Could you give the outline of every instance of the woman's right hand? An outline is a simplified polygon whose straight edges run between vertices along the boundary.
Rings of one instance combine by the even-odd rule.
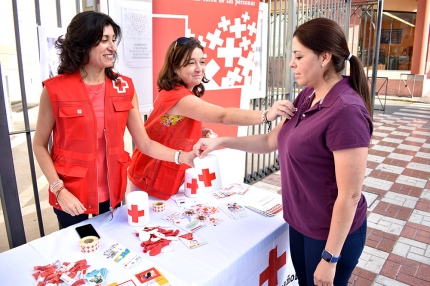
[[[61,190],[60,194],[58,195],[57,200],[61,207],[63,211],[73,216],[79,215],[85,213],[86,209],[82,203],[70,192],[65,188],[65,189]]]
[[[207,154],[214,150],[216,150],[220,145],[221,147],[223,139],[222,137],[218,137],[216,138],[200,138],[198,142],[193,146],[193,150],[196,156],[200,158],[204,158]]]

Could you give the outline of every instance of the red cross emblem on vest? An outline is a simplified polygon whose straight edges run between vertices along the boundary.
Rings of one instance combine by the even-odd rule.
[[[144,210],[139,211],[137,205],[131,205],[131,209],[132,210],[128,209],[128,216],[129,214],[132,218],[132,222],[137,223],[139,218],[139,217],[144,216]]]
[[[277,286],[278,284],[277,271],[285,265],[286,265],[286,252],[285,252],[279,257],[277,257],[277,246],[269,252],[269,264],[267,268],[260,274],[260,278],[259,285],[263,285],[268,279],[268,286]]]
[[[209,173],[209,169],[202,169],[202,175],[198,175],[199,181],[203,181],[206,188],[207,187],[212,186],[212,182],[211,181],[216,179],[216,177],[215,173]]]
[[[195,179],[193,179],[192,178],[191,183],[187,183],[186,187],[190,189],[191,190],[191,194],[195,194],[197,193],[198,185],[197,180]]]
[[[113,84],[113,86],[117,91],[119,93],[125,93],[127,88],[129,88],[127,81],[125,81],[120,77],[119,76],[116,80],[112,80]]]

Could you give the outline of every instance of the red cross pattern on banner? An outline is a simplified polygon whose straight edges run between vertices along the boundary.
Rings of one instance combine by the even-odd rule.
[[[129,86],[127,82],[125,81],[120,77],[118,77],[116,81],[112,80],[113,84],[113,86],[117,91],[119,93],[125,93],[127,88],[129,88]]]
[[[260,0],[234,1],[236,0],[214,1],[180,0],[179,1],[165,0],[152,1],[154,15],[163,15],[159,17],[153,17],[153,100],[158,97],[157,76],[163,64],[168,46],[176,39],[184,36],[197,38],[204,48],[204,53],[206,57],[206,77],[211,81],[206,85],[205,101],[224,107],[241,107],[241,100],[242,88],[247,88],[258,82],[263,86],[265,85],[262,79],[261,71],[266,64],[262,62],[261,36],[256,37],[259,30],[259,12]],[[238,136],[238,126],[207,123],[205,127],[216,130],[219,136]],[[201,11],[210,11],[207,14]]]
[[[144,210],[139,211],[137,205],[131,205],[131,209],[132,210],[128,209],[128,216],[129,214],[132,218],[132,222],[133,222],[137,223],[139,218],[139,217],[144,216]]]
[[[192,178],[191,183],[187,183],[186,187],[190,189],[191,190],[191,194],[195,194],[197,193],[198,185],[197,180],[195,179],[193,179]]]
[[[211,173],[210,174],[209,169],[202,169],[202,175],[198,175],[199,181],[203,181],[206,188],[212,186],[212,180],[214,180],[216,179],[216,175],[215,173]]]
[[[187,27],[180,27],[183,31],[180,36],[193,37],[197,38],[205,49],[205,54],[207,55],[206,66],[206,75],[210,78],[220,87],[241,86],[245,86],[251,83],[253,74],[257,68],[260,52],[257,48],[256,42],[257,38],[259,1],[255,0],[241,1],[207,1],[185,0],[180,1],[162,0],[153,1],[153,14],[176,15],[185,15],[187,22]],[[173,36],[168,39],[170,43],[174,37]],[[202,11],[211,11],[208,13],[202,13]],[[169,30],[177,28],[169,27]],[[159,31],[155,30],[154,35]],[[155,23],[155,28],[159,29]],[[178,21],[176,25],[180,25]]]
[[[278,284],[278,280],[277,273],[279,269],[286,265],[286,252],[282,253],[282,255],[278,257],[277,256],[277,246],[269,252],[269,264],[267,268],[260,274],[260,278],[259,285],[263,285],[268,279],[268,286],[277,286]]]

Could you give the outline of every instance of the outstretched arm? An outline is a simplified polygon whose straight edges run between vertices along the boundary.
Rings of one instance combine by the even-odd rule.
[[[129,111],[129,114],[127,123],[127,127],[139,151],[151,157],[164,161],[174,162],[176,150],[167,147],[155,141],[151,140],[148,136],[139,112],[138,107],[138,103],[137,94],[135,93],[132,103],[135,108]],[[179,162],[186,164],[193,167],[193,159],[196,157],[193,152],[182,152],[179,156]]]
[[[248,110],[237,108],[224,108],[217,105],[211,104],[195,96],[191,95],[183,98],[174,105],[168,112],[169,115],[182,115],[198,121],[209,123],[215,123],[231,125],[246,126],[250,125],[261,124],[263,120],[262,121],[263,110]],[[296,110],[292,103],[287,100],[280,100],[275,102],[266,115],[267,121],[272,121],[281,115],[287,119],[290,119],[294,114]]]
[[[277,125],[272,131],[266,134],[262,134],[250,136],[236,137],[228,137],[206,138],[202,138],[194,145],[193,150],[195,153],[195,155],[201,158],[205,157],[207,154],[221,146],[248,152],[262,154],[271,152],[277,150],[277,140],[278,134],[283,124],[286,119],[285,119]]]

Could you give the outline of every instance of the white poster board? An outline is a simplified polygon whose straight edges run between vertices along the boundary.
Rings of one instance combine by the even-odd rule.
[[[124,6],[122,8],[122,23],[124,55],[124,59],[126,67],[152,67],[152,18],[151,11],[148,11],[145,7],[137,9]]]
[[[113,19],[122,29],[122,39],[118,47],[118,58],[115,67],[118,72],[124,75],[132,78],[139,101],[139,110],[141,114],[149,114],[153,105],[153,98],[152,49],[152,1],[148,0],[138,0],[134,1],[110,1],[107,7],[110,15]],[[104,5],[101,5],[102,11],[104,10]]]
[[[55,42],[59,36],[65,35],[65,29],[61,28],[41,26],[38,26],[38,31],[40,58],[41,78],[41,82],[47,79],[57,75],[57,70],[59,63],[58,51],[55,47]]]

